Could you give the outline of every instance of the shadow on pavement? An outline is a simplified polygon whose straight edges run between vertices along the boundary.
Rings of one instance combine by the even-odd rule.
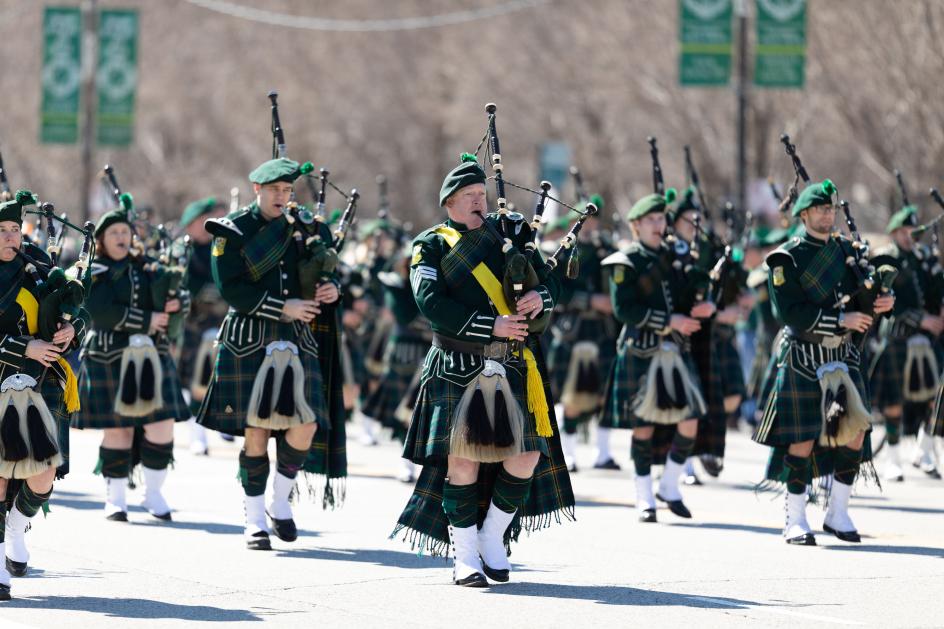
[[[700,529],[727,530],[743,531],[766,534],[775,534],[780,535],[782,532],[782,528],[730,523],[714,523],[710,522],[698,523],[674,522],[669,524],[671,526]]]
[[[222,523],[198,521],[187,522],[175,520],[168,522],[152,518],[147,520],[133,522],[133,526],[143,526],[159,528],[168,528],[184,530],[198,530],[213,534],[233,535],[235,534],[242,535],[244,531],[244,526]],[[302,529],[298,529],[298,537],[318,537],[320,533],[313,531],[309,531]]]
[[[411,552],[392,551],[379,549],[334,549],[308,548],[295,550],[276,550],[275,552],[279,557],[293,558],[359,562],[393,567],[415,569],[440,568],[451,567],[451,562],[443,558],[421,555]]]
[[[487,594],[493,594],[592,601],[607,605],[648,606],[678,606],[711,609],[748,609],[752,607],[764,607],[764,603],[714,596],[699,596],[620,586],[598,586],[538,583],[511,583],[487,589]]]
[[[857,545],[831,545],[822,547],[832,550],[859,552],[896,554],[907,554],[911,555],[944,558],[944,548],[939,548],[916,546],[869,545],[855,544]]]
[[[575,503],[577,507],[608,507],[631,508],[633,503],[625,502],[615,502],[602,500],[584,499],[577,499]]]
[[[264,620],[248,610],[228,609],[203,605],[183,605],[143,599],[81,596],[37,596],[39,597],[17,598],[3,603],[3,608],[57,609],[98,613],[108,617],[142,619],[176,619],[194,621],[219,622],[254,621]]]
[[[854,505],[858,508],[893,511],[898,511],[907,513],[928,514],[944,514],[944,508],[916,507],[912,506],[880,505],[867,504],[865,505]]]

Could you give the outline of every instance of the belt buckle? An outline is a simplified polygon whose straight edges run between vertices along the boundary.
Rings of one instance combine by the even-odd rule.
[[[504,359],[508,351],[508,343],[504,342],[493,342],[485,347],[484,357],[491,359]]]

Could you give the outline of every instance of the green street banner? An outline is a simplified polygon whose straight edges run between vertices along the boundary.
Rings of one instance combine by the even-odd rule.
[[[684,86],[725,86],[730,81],[733,37],[733,7],[732,0],[679,0],[680,55],[679,62],[679,83]]]
[[[76,143],[78,136],[78,120],[81,86],[81,39],[82,25],[80,9],[72,7],[47,7],[44,12],[43,27],[43,55],[40,141],[44,143]]]
[[[137,80],[137,65],[138,15],[136,10],[102,10],[99,24],[99,50],[96,80],[97,96],[96,136],[99,145],[128,146],[133,140],[134,109]]]
[[[757,0],[757,46],[755,62],[754,83],[759,87],[782,88],[802,88],[805,80],[806,24],[807,4],[806,0]]]

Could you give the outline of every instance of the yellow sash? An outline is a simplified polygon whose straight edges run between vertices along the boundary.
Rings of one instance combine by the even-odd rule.
[[[65,358],[61,357],[56,360],[64,372],[66,379],[64,390],[64,398],[67,412],[71,413],[80,410],[80,399],[78,391],[77,379],[70,365]],[[16,301],[20,306],[26,317],[28,331],[32,336],[38,332],[38,321],[39,305],[34,296],[22,287],[17,294]]]
[[[549,409],[544,390],[544,385],[533,353],[529,348],[523,347],[523,356],[527,366],[526,376],[526,384],[528,409],[535,416],[537,432],[539,436],[550,438],[553,434],[549,414]],[[514,314],[505,299],[501,283],[484,263],[479,263],[472,271],[473,276],[489,297],[496,308],[501,315]],[[461,237],[461,233],[449,226],[440,226],[434,230],[437,234],[441,235],[450,247],[454,247]]]

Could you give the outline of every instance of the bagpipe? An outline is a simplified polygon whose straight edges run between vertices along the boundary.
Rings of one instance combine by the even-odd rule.
[[[189,236],[175,240],[163,223],[155,227],[148,222],[142,220],[136,208],[131,194],[123,192],[119,184],[113,167],[107,163],[102,170],[102,180],[120,207],[127,213],[132,232],[132,247],[137,257],[143,259],[142,269],[149,275],[150,296],[155,311],[163,312],[167,302],[177,299],[182,301],[180,310],[169,314],[165,335],[174,342],[180,338],[187,313],[183,301],[189,297],[184,289],[187,271],[192,250]],[[146,238],[141,238],[137,228],[143,226],[147,230]],[[154,246],[148,248],[147,241]]]
[[[349,232],[355,220],[359,193],[355,188],[347,195],[329,180],[329,171],[323,167],[319,171],[319,189],[315,189],[311,174],[314,168],[309,161],[301,165],[301,172],[311,190],[314,203],[314,212],[292,200],[286,207],[286,216],[292,230],[292,235],[298,256],[297,270],[303,299],[313,299],[319,285],[334,273],[339,263],[339,255],[345,244]],[[270,101],[273,159],[287,157],[287,146],[280,118],[277,92],[272,91],[267,95]],[[334,231],[327,237],[322,235],[320,225],[328,222],[325,212],[326,195],[329,185],[346,199],[347,204]]]
[[[883,294],[891,294],[893,283],[898,273],[897,268],[891,265],[882,265],[876,270],[869,259],[869,247],[867,242],[862,239],[852,215],[848,201],[841,199],[839,203],[851,239],[843,238],[837,229],[829,235],[838,245],[842,252],[845,264],[853,274],[856,280],[856,287],[851,294],[842,294],[832,307],[836,308],[853,303],[859,311],[869,315],[874,314],[874,299]],[[783,133],[781,140],[794,168],[795,178],[782,204],[791,207],[799,196],[797,185],[802,180],[805,185],[809,185],[811,180],[796,150],[796,145],[792,144],[788,135]],[[827,179],[824,183],[835,188]]]
[[[566,253],[570,251],[570,260],[567,266],[567,277],[573,279],[577,276],[576,247],[577,237],[586,219],[598,213],[596,205],[588,202],[583,211],[549,195],[551,184],[545,181],[540,184],[540,192],[505,180],[496,120],[497,105],[490,103],[485,107],[488,118],[487,129],[475,153],[476,158],[483,146],[487,146],[485,160],[490,162],[493,174],[490,178],[495,182],[498,228],[486,220],[483,225],[502,245],[502,251],[505,255],[505,271],[502,280],[502,289],[507,303],[513,307],[522,295],[539,285],[539,276],[532,263],[538,247],[538,238],[543,222],[543,215],[549,198],[577,213],[579,217],[562,239],[555,251],[545,262],[544,272],[553,271]],[[530,225],[531,236],[521,249],[515,245],[514,238],[517,218],[508,206],[505,190],[506,183],[511,186],[535,194],[538,198]],[[528,320],[529,333],[542,334],[550,322],[550,313],[546,311],[539,316]]]

